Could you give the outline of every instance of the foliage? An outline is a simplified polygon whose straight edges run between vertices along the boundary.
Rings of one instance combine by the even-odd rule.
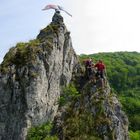
[[[140,86],[140,54],[135,52],[130,53],[128,52],[118,52],[114,53],[102,53],[90,55],[83,55],[80,57],[82,62],[83,59],[89,58],[88,57],[92,58],[94,62],[96,62],[100,59],[103,60],[106,65],[107,70],[107,74],[112,87],[118,92],[118,93],[122,94],[122,92],[128,90],[126,89],[131,88],[129,87],[135,88]],[[121,93],[120,92],[121,90]]]
[[[81,107],[79,110],[78,108],[76,114],[73,110],[71,106],[69,109],[68,107],[67,113],[68,111],[67,117],[64,124],[63,129],[63,133],[64,137],[68,140],[75,140],[79,139],[84,140],[93,140],[91,139],[97,140],[101,140],[96,133],[94,125],[95,125],[94,118],[91,113],[87,112],[85,112]]]
[[[129,118],[130,124],[129,129],[134,131],[139,130],[140,130],[140,53],[134,52],[117,52],[113,53],[102,53],[87,55],[82,54],[80,57],[81,62],[83,62],[83,60],[89,58],[89,57],[92,58],[94,63],[96,63],[100,58],[106,65],[107,77],[111,85],[113,91],[118,94],[118,95],[123,106],[123,110],[127,113],[127,115]]]
[[[114,135],[113,131],[108,129],[106,133],[107,134],[102,134],[102,129],[100,132],[97,130],[100,126],[104,127],[105,126],[110,126],[111,124],[111,122],[105,114],[105,111],[103,103],[104,98],[104,94],[100,94],[99,100],[95,100],[94,96],[91,101],[90,99],[90,106],[84,104],[85,100],[88,96],[89,98],[89,94],[86,95],[86,93],[90,93],[88,92],[90,84],[89,85],[89,86],[84,86],[86,87],[83,90],[83,94],[79,97],[77,101],[72,100],[68,107],[66,109],[66,115],[64,121],[65,119],[63,126],[63,133],[64,137],[68,140],[75,140],[79,139],[84,140],[99,140],[103,139],[103,135],[105,135],[109,137],[109,138],[113,140],[114,139]],[[93,109],[96,110],[96,113],[91,113],[90,109],[91,109],[92,106],[96,107]],[[87,99],[86,102],[88,102]]]
[[[58,140],[57,136],[52,136],[50,135],[53,125],[49,122],[48,122],[44,124],[39,126],[33,127],[29,130],[27,137],[27,140]]]
[[[62,106],[69,102],[77,99],[80,95],[79,93],[73,84],[70,84],[64,88],[63,89],[63,93],[60,97],[59,101],[58,102],[60,106]]]
[[[40,42],[38,41],[40,40],[35,39],[37,40],[31,40],[27,43],[17,43],[16,47],[11,48],[7,54],[5,55],[4,60],[1,65],[1,72],[5,72],[4,73],[8,72],[9,68],[9,66],[14,65],[18,67],[28,64],[30,62],[35,62],[36,56],[37,56],[36,54],[41,52],[41,48],[38,46]]]
[[[140,131],[136,131],[136,132],[131,131],[129,132],[130,140],[140,140]]]

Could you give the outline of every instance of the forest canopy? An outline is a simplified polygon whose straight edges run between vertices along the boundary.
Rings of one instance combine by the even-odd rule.
[[[94,64],[95,63],[101,59],[105,63],[106,67],[107,74],[108,80],[110,84],[112,89],[118,96],[122,104],[123,108],[123,109],[126,113],[129,119],[130,125],[129,123],[130,136],[132,136],[134,135],[134,131],[138,136],[138,133],[140,137],[140,53],[136,52],[117,52],[113,53],[102,53],[87,55],[84,54],[80,55],[80,59],[81,63],[84,59],[91,58],[92,58]]]

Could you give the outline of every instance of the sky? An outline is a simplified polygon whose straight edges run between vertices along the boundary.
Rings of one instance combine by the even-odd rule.
[[[135,51],[140,52],[140,7],[140,1],[138,0],[85,0],[39,0],[0,0],[0,58],[0,62],[2,62],[4,55],[8,52],[9,48],[15,46],[17,42],[26,42],[36,37],[41,29],[46,27],[51,21],[54,12],[53,10],[43,11],[40,10],[48,4],[57,4],[62,6],[69,12],[74,16],[71,18],[66,14],[62,12],[61,13],[64,18],[64,21],[69,31],[71,31],[71,35],[74,48],[77,54],[91,54],[99,52],[104,52],[127,51]]]

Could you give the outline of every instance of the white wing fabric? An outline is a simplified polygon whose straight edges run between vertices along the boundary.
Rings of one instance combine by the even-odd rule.
[[[72,15],[65,10],[64,9],[64,8],[58,5],[58,8],[66,13],[70,16],[72,17]]]
[[[47,10],[51,9],[64,11],[66,13],[70,16],[72,17],[72,15],[65,10],[64,9],[64,8],[58,5],[54,5],[50,4],[48,5],[47,5],[41,10]]]
[[[57,5],[53,5],[51,4],[46,6],[41,10],[47,10],[52,9],[59,10],[59,7]]]

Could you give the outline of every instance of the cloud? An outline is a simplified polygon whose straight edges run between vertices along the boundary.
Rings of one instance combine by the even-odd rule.
[[[69,12],[74,16],[72,18],[62,12],[66,25],[71,32],[72,39],[74,48],[78,54],[85,53],[89,54],[98,52],[123,51],[140,51],[140,44],[139,40],[140,36],[140,17],[139,19],[140,7],[139,9],[140,1],[138,0],[133,1],[131,0],[105,0],[107,1],[101,0],[88,0],[84,1],[78,0],[65,1],[61,0],[50,0],[49,3],[55,3],[62,6]],[[13,0],[12,2],[8,2],[4,1],[0,2],[0,7],[1,11],[0,16],[0,29],[2,36],[1,35],[0,53],[2,57],[7,52],[10,47],[15,46],[16,42],[27,41],[36,37],[40,29],[45,27],[51,20],[53,14],[52,10],[46,12],[42,12],[41,9],[47,4],[45,0],[38,1],[36,0],[27,1],[27,0],[20,2],[17,0]]]
[[[139,7],[140,3],[138,0],[132,2],[131,0],[105,0],[107,1],[101,0],[93,0],[95,1],[87,0],[86,1],[76,0],[76,2],[73,0],[71,2],[71,10],[73,14],[73,20],[71,23],[72,28],[71,26],[74,47],[77,52],[80,53],[88,53],[116,51],[139,51],[140,53],[140,47],[139,49],[140,44],[139,40],[140,36],[140,22],[139,15],[140,11]]]

